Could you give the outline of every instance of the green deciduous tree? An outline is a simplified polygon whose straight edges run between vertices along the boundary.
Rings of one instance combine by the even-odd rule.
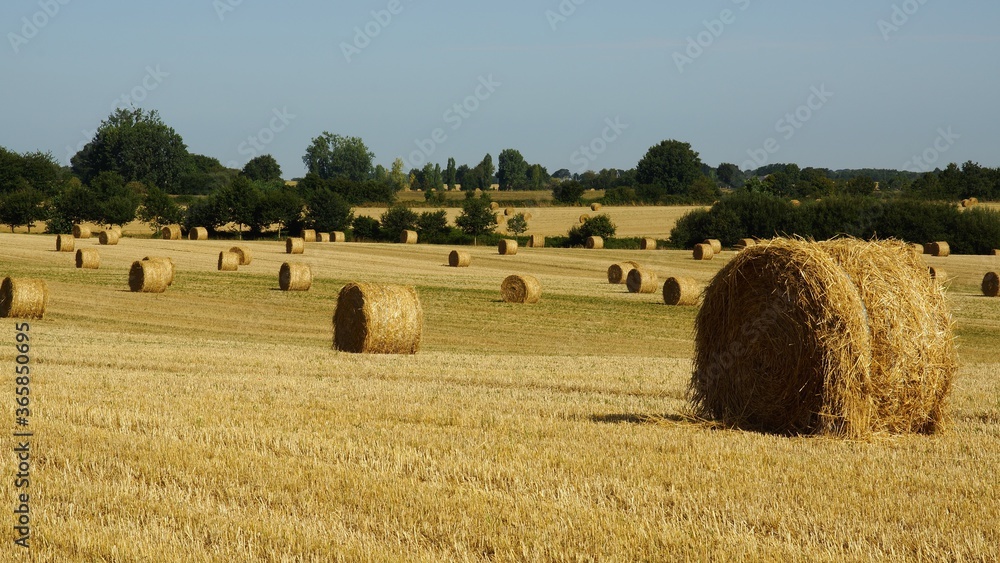
[[[0,196],[0,223],[9,225],[12,233],[16,227],[26,226],[29,232],[34,222],[44,219],[46,214],[43,204],[45,197],[41,191],[31,187],[27,187]]]
[[[666,140],[648,150],[646,154],[639,162],[637,166],[637,181],[641,184],[651,185],[664,191],[666,195],[684,195],[696,179],[702,175],[699,155],[691,149],[690,144],[674,140]]]
[[[329,189],[324,188],[314,192],[308,197],[305,218],[306,225],[322,232],[345,231],[352,223],[354,215],[350,205],[345,198]]]
[[[516,236],[518,236],[524,233],[528,230],[528,224],[527,219],[524,213],[517,213],[507,221],[507,224],[506,228],[508,232]]]
[[[387,240],[394,241],[398,241],[404,230],[416,230],[416,226],[418,217],[416,213],[410,209],[402,206],[393,206],[386,211],[380,218],[381,230],[382,237]]]
[[[313,140],[302,160],[310,173],[316,174],[323,179],[346,178],[359,183],[369,179],[372,175],[374,155],[359,137],[347,137],[324,132]]]
[[[259,206],[262,195],[259,189],[246,176],[240,175],[232,180],[229,185],[217,191],[214,196],[216,208],[222,224],[230,223],[237,224],[239,236],[241,239],[244,227],[254,223],[256,211]]]
[[[444,172],[443,179],[449,190],[453,190],[458,182],[457,181],[457,173],[456,162],[454,158],[449,157],[447,161],[447,166]]]
[[[154,231],[159,231],[163,226],[180,222],[183,216],[183,212],[167,193],[154,186],[147,189],[147,193],[137,214],[141,220],[151,225]]]
[[[498,170],[497,174],[499,182],[499,186],[501,190],[516,190],[525,189],[528,179],[528,175],[529,165],[524,159],[520,152],[515,149],[505,149],[499,153],[498,162]]]
[[[583,184],[574,180],[565,180],[556,184],[553,189],[553,197],[558,201],[564,203],[575,203],[579,202],[585,190]]]
[[[455,221],[458,228],[467,234],[476,237],[494,232],[498,224],[496,214],[491,208],[491,200],[485,193],[478,197],[467,197],[462,203],[462,211]]]
[[[269,182],[276,182],[281,180],[281,167],[273,156],[269,154],[265,154],[253,158],[243,168],[242,173],[252,181]]]

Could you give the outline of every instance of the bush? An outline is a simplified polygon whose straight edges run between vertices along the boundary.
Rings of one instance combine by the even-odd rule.
[[[352,223],[354,240],[365,241],[369,241],[374,242],[382,239],[381,226],[380,222],[376,219],[365,216],[357,216]]]
[[[583,245],[588,237],[594,236],[601,237],[606,240],[613,238],[616,232],[616,227],[607,214],[600,214],[586,220],[582,225],[575,226],[568,232],[568,240],[569,246],[578,246]]]
[[[395,206],[388,209],[380,218],[382,238],[391,242],[398,241],[405,230],[416,230],[416,225],[418,218],[417,214],[408,208],[401,206]]]

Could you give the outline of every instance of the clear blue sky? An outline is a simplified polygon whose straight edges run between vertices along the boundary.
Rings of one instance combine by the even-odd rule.
[[[731,162],[741,165],[768,145],[767,161],[834,168],[899,167],[938,144],[938,165],[969,160],[1000,167],[1000,73],[1000,3],[993,0],[842,0],[837,2],[718,0],[697,2],[562,0],[479,2],[400,0],[331,1],[193,0],[159,1],[7,0],[0,5],[0,73],[3,77],[0,145],[16,151],[49,150],[63,163],[125,96],[135,94],[140,107],[155,109],[181,134],[190,151],[216,157],[225,164],[242,166],[255,152],[249,137],[278,159],[287,178],[304,174],[301,158],[311,139],[324,131],[362,137],[382,165],[419,150],[414,141],[439,136],[422,150],[443,166],[449,156],[471,165],[506,148],[518,148],[527,160],[549,168],[632,168],[649,147],[667,138],[689,142],[707,164]],[[374,36],[347,60],[343,50],[367,24]],[[702,52],[679,66],[677,58],[701,32]],[[384,26],[371,14],[397,5],[402,8]],[[475,110],[461,115],[453,107],[464,102]],[[628,127],[606,132],[608,119]],[[586,157],[578,150],[585,144],[599,150]],[[797,111],[806,121],[781,121]],[[811,91],[824,89],[832,95],[810,98]],[[45,24],[33,30],[23,18]],[[728,10],[727,23],[714,24]]]

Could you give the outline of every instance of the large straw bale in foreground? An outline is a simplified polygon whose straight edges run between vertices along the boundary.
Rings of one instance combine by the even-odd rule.
[[[864,439],[874,433],[935,432],[945,418],[945,403],[957,366],[951,323],[942,291],[926,274],[925,267],[903,243],[892,241],[872,243],[850,240],[810,243],[799,240],[776,239],[742,251],[716,275],[706,292],[696,323],[696,353],[690,393],[695,415],[737,426],[784,434],[821,433]]]
[[[539,281],[535,278],[531,276],[521,275],[511,275],[504,279],[501,285],[501,298],[505,303],[530,304],[539,302],[541,297],[542,287]]]
[[[337,350],[354,353],[387,354],[415,354],[420,346],[423,328],[423,314],[421,304],[415,288],[407,286],[350,283],[340,291],[333,319],[334,329],[334,346]]]
[[[82,249],[78,249],[75,258],[76,268],[87,269],[99,269],[100,265],[100,258],[98,250],[93,248],[86,248]]]
[[[981,287],[983,294],[988,297],[997,297],[1000,293],[1000,275],[996,272],[988,272],[984,277]]]
[[[56,241],[56,252],[73,252],[75,245],[75,239],[70,235],[58,235]]]
[[[307,264],[284,262],[279,270],[279,288],[283,291],[307,291],[311,288],[312,278],[311,267]]]
[[[147,256],[142,259],[144,261],[152,261],[162,263],[168,270],[167,285],[171,286],[175,280],[176,267],[173,259],[168,257],[159,257]]]
[[[702,292],[702,285],[693,279],[682,277],[670,277],[665,282],[663,288],[663,295],[664,303],[668,305],[679,306],[693,306],[697,304]]]
[[[131,292],[152,293],[161,293],[165,292],[170,283],[172,276],[172,271],[169,265],[163,261],[155,260],[141,260],[133,263],[129,273],[129,287]]]
[[[43,318],[48,297],[48,292],[46,282],[40,279],[16,278],[6,277],[0,284],[0,318],[15,318],[38,319]]]
[[[654,293],[659,289],[657,274],[649,270],[645,270],[637,267],[628,272],[626,279],[626,283],[629,293],[649,294]]]
[[[626,261],[620,263],[612,264],[607,271],[607,276],[609,284],[622,284],[626,283],[627,276],[632,269],[640,268],[640,266],[637,262],[631,261]]]

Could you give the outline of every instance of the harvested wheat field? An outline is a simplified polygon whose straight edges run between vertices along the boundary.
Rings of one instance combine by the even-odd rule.
[[[76,269],[72,254],[53,252],[51,236],[0,233],[0,277],[44,279],[49,293],[43,320],[31,320],[31,550],[38,561],[342,561],[989,560],[996,557],[1000,516],[1000,300],[982,297],[983,273],[997,269],[995,256],[920,257],[924,265],[948,268],[946,300],[953,317],[960,364],[948,398],[947,423],[933,435],[875,435],[867,439],[796,437],[732,429],[693,418],[686,395],[693,368],[696,307],[667,307],[660,291],[637,295],[607,281],[608,264],[637,261],[660,278],[684,277],[706,285],[736,254],[727,252],[705,262],[691,260],[690,250],[656,252],[543,248],[504,258],[492,246],[462,248],[472,256],[470,268],[443,268],[445,248],[431,245],[349,244],[312,246],[299,260],[309,265],[314,278],[310,292],[279,292],[273,277],[287,257],[284,242],[240,242],[253,253],[253,267],[226,277],[207,267],[233,243],[129,238],[102,248],[100,270]],[[413,286],[424,314],[419,352],[414,355],[361,355],[334,350],[332,321],[339,291],[349,282]],[[176,267],[175,283],[163,294],[130,293],[126,282],[133,261],[144,256],[170,256]],[[503,303],[497,291],[503,279],[515,273],[536,277],[545,296],[532,306]],[[0,369],[12,373],[16,356],[15,319],[1,319]],[[11,560],[13,478],[0,481],[8,518],[0,560]],[[10,430],[14,420],[13,383],[7,382],[0,414]],[[14,462],[8,438],[4,467]]]

